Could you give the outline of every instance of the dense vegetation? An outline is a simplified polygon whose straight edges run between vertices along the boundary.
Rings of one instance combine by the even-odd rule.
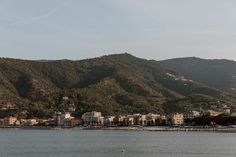
[[[218,102],[218,100],[226,101],[234,105],[235,101],[232,96],[221,91],[193,81],[185,79],[177,73],[162,66],[156,61],[151,61],[137,58],[128,54],[119,54],[117,55],[111,55],[98,58],[76,61],[65,60],[51,61],[36,61],[20,60],[4,58],[0,59],[0,104],[4,111],[14,114],[31,117],[50,117],[56,111],[61,111],[66,110],[72,106],[76,108],[75,116],[79,116],[84,112],[94,110],[101,111],[106,114],[131,113],[145,113],[152,112],[161,113],[188,110],[194,108],[199,108],[200,104]],[[69,99],[62,99],[67,96]]]
[[[186,119],[185,122],[190,125],[203,126],[207,126],[205,125],[209,126],[216,125],[221,125],[225,126],[234,125],[236,124],[236,117],[232,117],[226,114],[222,114],[220,115],[215,117],[211,116],[205,116],[199,117],[192,119]]]
[[[211,60],[203,59],[192,57],[188,58],[179,58],[161,61],[159,63],[179,73],[189,79],[191,79],[195,81],[200,82],[209,86],[223,90],[230,93],[234,95],[236,95],[236,63],[235,61],[227,60]]]

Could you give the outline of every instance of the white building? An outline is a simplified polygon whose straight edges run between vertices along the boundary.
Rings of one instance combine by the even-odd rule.
[[[110,126],[114,125],[115,116],[105,116],[104,119],[104,125],[106,126]]]
[[[127,115],[123,120],[124,127],[125,126],[130,126],[134,125],[134,116],[132,115]]]
[[[134,117],[134,125],[139,125],[143,126],[146,125],[146,115],[139,114],[135,114],[133,115]]]
[[[72,117],[70,112],[66,112],[62,114],[63,113],[59,112],[57,114],[57,122],[58,126],[64,126],[64,121],[74,119],[74,117]]]
[[[174,125],[183,125],[184,123],[184,117],[183,113],[175,113],[170,116],[171,120],[171,124]]]
[[[231,115],[231,117],[236,117],[236,112],[232,112]]]
[[[27,124],[29,126],[33,126],[38,124],[38,123],[37,119],[27,119],[26,125]]]
[[[156,120],[161,116],[158,114],[148,113],[146,116],[146,121],[147,125],[152,126],[156,125]]]
[[[229,108],[226,104],[223,108],[223,112],[227,114],[231,114],[231,111],[230,106]]]
[[[82,118],[85,125],[103,125],[104,119],[104,118],[101,113],[102,112],[91,111],[93,112],[87,112],[82,115]]]
[[[201,115],[200,112],[196,111],[192,110],[194,111],[191,111],[184,113],[184,119],[192,119],[198,117],[202,116]]]

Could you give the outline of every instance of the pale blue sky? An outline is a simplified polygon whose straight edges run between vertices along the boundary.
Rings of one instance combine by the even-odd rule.
[[[80,59],[94,57],[106,54],[127,52],[140,57],[159,60],[169,58],[189,56],[196,56],[206,58],[226,58],[236,60],[236,0],[0,0],[0,57],[7,57],[31,59]]]

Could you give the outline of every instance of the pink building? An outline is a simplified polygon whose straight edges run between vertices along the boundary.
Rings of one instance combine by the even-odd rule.
[[[9,118],[5,118],[4,121],[4,126],[15,126],[17,121],[17,118],[13,117],[7,117]]]

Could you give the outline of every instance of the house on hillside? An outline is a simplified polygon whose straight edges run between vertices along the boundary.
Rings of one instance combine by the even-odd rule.
[[[231,114],[231,108],[226,105],[222,108],[223,110],[223,112],[227,114]]]
[[[231,115],[231,117],[236,117],[236,112],[232,112]]]
[[[200,112],[193,110],[194,111],[185,112],[184,115],[184,119],[192,119],[198,117],[202,116],[201,115]]]
[[[220,112],[212,110],[208,110],[207,113],[207,115],[215,117],[220,115],[224,113],[225,112]]]

